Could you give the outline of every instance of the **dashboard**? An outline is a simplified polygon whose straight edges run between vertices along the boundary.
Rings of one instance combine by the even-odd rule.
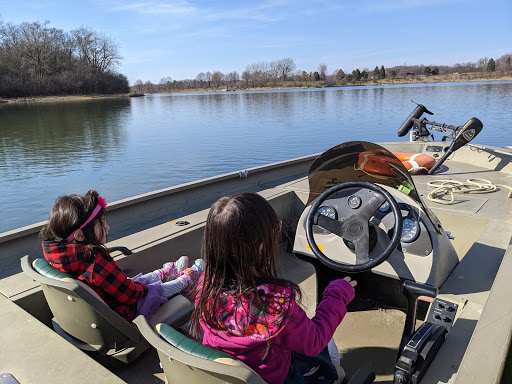
[[[424,222],[421,218],[419,208],[406,202],[404,198],[394,196],[399,206],[403,220],[403,226],[400,241],[400,246],[403,251],[419,256],[427,256],[432,250],[432,243]],[[339,192],[330,199],[326,200],[319,208],[317,212],[330,218],[335,220],[342,221],[355,214],[364,206],[373,195],[373,191],[365,189],[355,189]],[[394,230],[395,222],[394,215],[388,202],[384,202],[370,220],[370,256],[372,251],[377,245],[376,241],[379,239],[378,232],[383,231],[390,240]],[[313,229],[315,235],[317,234],[328,235],[328,231],[316,225]],[[345,240],[344,243],[349,249],[353,251],[353,246]],[[382,241],[385,241],[385,237],[382,237]]]
[[[399,279],[409,279],[420,282],[436,285],[438,281],[444,280],[445,276],[457,262],[457,257],[446,235],[437,231],[420,205],[412,198],[396,189],[383,186],[396,201],[403,219],[403,225],[399,244],[387,260],[371,269],[372,272]],[[358,213],[374,195],[374,191],[363,188],[348,188],[335,193],[323,202],[316,212],[320,214],[341,222]],[[369,249],[368,258],[373,259],[383,252],[390,242],[395,230],[395,217],[388,202],[384,202],[373,214],[368,222],[369,228]],[[316,244],[323,254],[331,260],[343,264],[356,265],[355,247],[350,242],[318,225],[313,225],[313,234]],[[311,204],[304,209],[297,227],[293,252],[316,258],[312,251],[306,237],[306,218],[311,208]],[[437,263],[443,264],[438,267]]]

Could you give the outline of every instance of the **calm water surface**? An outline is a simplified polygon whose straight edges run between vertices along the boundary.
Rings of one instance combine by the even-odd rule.
[[[0,233],[45,220],[56,197],[64,194],[75,193],[83,194],[90,189],[97,189],[108,202],[220,174],[320,152],[339,143],[352,140],[363,140],[377,142],[408,140],[408,136],[399,139],[395,132],[415,106],[410,99],[424,105],[435,114],[428,119],[460,126],[475,115],[484,123],[484,129],[474,142],[496,146],[512,145],[511,128],[512,82],[494,83],[466,83],[274,91],[225,93],[152,95],[142,98],[99,100],[50,104],[0,105]]]

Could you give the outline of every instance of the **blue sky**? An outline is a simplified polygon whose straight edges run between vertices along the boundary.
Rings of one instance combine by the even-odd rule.
[[[24,21],[50,21],[50,26],[68,31],[83,26],[111,35],[117,42],[124,60],[118,71],[127,75],[131,85],[138,79],[157,83],[165,76],[178,80],[195,78],[199,72],[220,71],[226,74],[232,71],[242,72],[248,64],[291,57],[299,70],[315,71],[320,63],[327,64],[328,73],[340,68],[348,73],[357,68],[391,67],[397,65],[451,65],[464,62],[474,62],[483,56],[497,58],[512,51],[512,0],[361,0],[357,1],[331,0],[290,1],[286,0],[252,1],[214,0],[140,0],[22,0],[18,1],[0,0],[0,17],[3,21],[17,24]]]

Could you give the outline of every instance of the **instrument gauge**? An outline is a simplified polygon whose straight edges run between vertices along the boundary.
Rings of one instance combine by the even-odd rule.
[[[385,213],[389,211],[390,210],[390,206],[389,202],[385,201],[379,208],[378,210],[383,213]]]
[[[362,202],[360,197],[355,195],[353,195],[349,197],[347,202],[350,208],[355,209],[359,208],[360,207]]]
[[[409,218],[404,218],[403,221],[403,227],[402,232],[401,241],[405,243],[410,243],[416,240],[419,235],[420,231],[420,227],[418,222]]]
[[[318,210],[317,212],[332,219],[337,220],[337,212],[335,208],[328,206],[321,206]]]

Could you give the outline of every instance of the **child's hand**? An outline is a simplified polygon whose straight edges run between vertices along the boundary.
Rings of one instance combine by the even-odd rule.
[[[353,280],[348,276],[344,277],[343,280],[345,280],[350,283],[350,284],[353,288],[357,285],[357,281],[355,280]]]

